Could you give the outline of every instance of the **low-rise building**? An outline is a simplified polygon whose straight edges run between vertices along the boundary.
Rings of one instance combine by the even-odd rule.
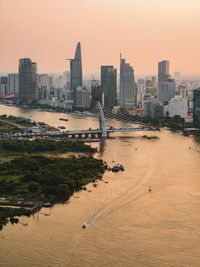
[[[72,111],[73,101],[68,101],[66,100],[60,101],[54,98],[51,99],[41,100],[39,102],[40,105],[47,106],[54,108],[60,108],[68,111]]]

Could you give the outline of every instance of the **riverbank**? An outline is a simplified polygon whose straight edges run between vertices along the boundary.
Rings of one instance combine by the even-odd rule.
[[[97,150],[83,143],[77,143],[62,141],[32,140],[34,141],[5,140],[7,141],[0,141],[0,156],[1,160],[0,167],[0,230],[8,221],[15,223],[15,217],[23,215],[29,216],[43,206],[51,206],[56,203],[65,202],[72,196],[75,191],[81,190],[83,186],[97,179],[101,179],[106,167],[103,161],[93,157],[93,153]]]

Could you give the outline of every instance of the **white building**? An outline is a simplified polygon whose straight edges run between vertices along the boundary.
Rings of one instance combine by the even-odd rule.
[[[60,101],[55,98],[50,98],[52,99],[39,100],[39,104],[47,106],[54,108],[62,108],[66,110],[70,110],[71,111],[72,109],[73,101],[69,101],[63,100],[65,101]]]
[[[174,117],[176,115],[180,116],[182,118],[187,119],[188,115],[188,100],[184,98],[183,98],[180,96],[176,96],[170,100],[169,103],[169,115],[170,117]]]

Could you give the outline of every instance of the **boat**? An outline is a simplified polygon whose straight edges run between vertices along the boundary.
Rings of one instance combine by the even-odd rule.
[[[64,118],[59,118],[59,120],[64,121],[68,121],[68,119]]]
[[[118,166],[114,166],[111,170],[113,171],[111,172],[119,172],[119,167]]]
[[[53,204],[49,202],[45,202],[43,205],[43,207],[47,207],[46,208],[54,206],[53,205]]]
[[[147,191],[151,192],[152,191],[151,186],[149,186],[149,190]]]
[[[85,191],[88,189],[84,186],[82,186],[81,189]]]
[[[84,222],[82,225],[83,230],[84,229],[86,228],[86,224]]]
[[[64,126],[58,126],[59,129],[66,129],[66,127]]]
[[[120,164],[116,164],[118,165],[113,166],[111,170],[113,171],[111,172],[115,172],[124,171],[124,166]]]

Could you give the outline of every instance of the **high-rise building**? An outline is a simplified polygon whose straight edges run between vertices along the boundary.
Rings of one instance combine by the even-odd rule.
[[[98,100],[102,105],[104,104],[103,97],[103,92],[101,86],[97,84],[92,84],[91,89],[91,106],[94,106]]]
[[[176,88],[175,80],[170,78],[169,69],[169,61],[162,61],[158,63],[158,79],[157,92],[158,100],[164,103],[165,104],[167,104],[169,100],[173,98],[175,96]]]
[[[69,90],[70,90],[71,87],[70,82],[71,78],[70,75],[70,71],[65,71],[63,74],[64,89]]]
[[[74,59],[72,59],[70,60],[70,64],[71,82],[71,89],[73,97],[74,105],[76,108],[76,88],[80,87],[80,86],[82,87],[83,80],[82,79],[82,65],[81,50],[81,46],[80,41],[77,45],[75,54]]]
[[[193,117],[194,125],[198,127],[200,127],[200,88],[198,88],[194,90],[193,93]]]
[[[37,77],[37,94],[38,100],[39,100],[43,99],[43,98],[40,97],[44,96],[44,98],[45,99],[49,97],[50,95],[50,88],[52,85],[50,83],[50,76],[47,74],[38,74]]]
[[[91,104],[90,92],[88,88],[86,87],[77,87],[76,90],[76,108],[80,110],[88,110]]]
[[[167,82],[168,80],[169,78],[170,80],[169,69],[169,61],[165,61],[167,60],[163,61],[162,61],[158,63],[158,82]]]
[[[43,100],[47,99],[47,86],[43,85],[38,85],[37,96],[37,100],[40,101],[38,100]]]
[[[63,75],[59,75],[55,77],[53,83],[53,87],[56,88],[60,88],[60,89],[64,87],[64,80]]]
[[[0,79],[0,95],[3,96],[7,94],[8,88],[8,77],[4,76],[3,75]]]
[[[125,109],[133,109],[136,105],[136,94],[134,76],[134,70],[130,64],[126,63],[125,59],[121,58],[121,55],[120,58],[120,108]]]
[[[156,88],[156,76],[152,76],[151,78],[152,84],[153,87]]]
[[[173,79],[170,79],[166,82],[160,82],[158,83],[158,87],[157,94],[158,100],[164,103],[168,103],[169,100],[173,98],[174,98],[175,94],[175,81]]]
[[[144,103],[144,117],[152,118],[153,119],[157,119],[163,117],[163,112],[164,110],[163,105],[162,103],[158,101],[156,97],[149,97]]]
[[[176,84],[176,91],[178,94],[179,90],[179,87],[181,83],[181,75],[179,71],[177,71],[174,73],[174,77]]]
[[[104,105],[107,107],[111,109],[117,104],[117,70],[112,66],[101,66],[101,85],[104,95]]]
[[[37,77],[37,84],[40,86],[46,86],[48,89],[50,85],[49,84],[49,75],[47,74],[38,74]]]
[[[31,104],[36,102],[37,96],[36,90],[37,88],[37,67],[36,63],[32,62],[30,58],[23,58],[19,60],[19,99],[20,103],[25,104]]]
[[[15,93],[13,94],[16,94],[16,96],[19,96],[19,74],[17,73],[12,73],[8,74],[8,89],[7,93],[11,94]]]
[[[138,79],[137,84],[137,104],[141,104],[143,99],[144,93],[145,95],[145,80],[143,79]]]

